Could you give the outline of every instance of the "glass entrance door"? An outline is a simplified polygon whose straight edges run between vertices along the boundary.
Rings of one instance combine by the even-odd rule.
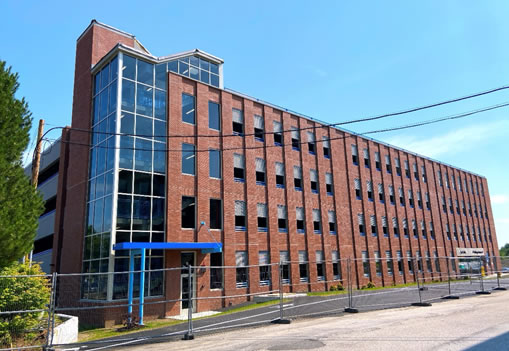
[[[181,270],[181,300],[181,313],[187,312],[189,305],[189,288],[191,284],[191,298],[195,293],[195,279],[194,268],[191,272],[190,276],[187,267],[188,265],[195,266],[195,252],[181,252],[181,267],[183,267]],[[196,310],[196,303],[193,303],[193,312],[197,311]]]

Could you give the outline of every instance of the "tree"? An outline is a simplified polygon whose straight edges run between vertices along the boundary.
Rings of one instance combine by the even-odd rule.
[[[38,218],[43,210],[43,202],[41,196],[32,186],[29,179],[25,175],[22,166],[22,153],[27,147],[29,140],[29,132],[32,120],[28,106],[24,99],[19,100],[15,96],[19,86],[17,73],[12,73],[10,67],[6,68],[5,61],[0,61],[0,241],[1,245],[0,258],[0,268],[8,265],[29,252],[32,248],[38,224]]]
[[[502,247],[500,248],[499,253],[500,251],[500,256],[509,256],[509,243],[507,243]]]

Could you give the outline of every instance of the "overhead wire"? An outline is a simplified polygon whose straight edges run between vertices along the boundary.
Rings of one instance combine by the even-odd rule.
[[[465,118],[472,115],[509,106],[509,102],[503,103],[461,113],[433,119],[405,125],[369,131],[361,133],[353,133],[344,131],[345,135],[320,139],[316,139],[315,143],[323,142],[373,134],[393,131],[418,127],[450,120]],[[105,145],[93,145],[89,143],[82,143],[64,140],[61,140],[61,142],[74,145],[110,149],[134,150],[141,151],[170,152],[182,152],[183,148],[177,149],[148,149],[123,146],[117,147],[113,147]],[[275,145],[247,146],[220,148],[220,151],[225,151],[248,150],[261,149],[294,145],[295,143],[291,142]],[[209,148],[205,149],[196,149],[192,152],[210,152]],[[308,144],[308,141],[300,141],[299,139],[298,145]],[[123,136],[133,137],[137,135],[131,135],[119,134]],[[118,135],[118,133],[105,133],[111,135]],[[48,140],[58,140],[56,139],[45,139]]]

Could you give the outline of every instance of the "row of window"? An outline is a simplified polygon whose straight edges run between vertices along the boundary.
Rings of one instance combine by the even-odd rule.
[[[196,100],[195,96],[183,93],[182,96],[182,121],[191,124],[196,124]],[[221,118],[220,105],[212,101],[208,101],[208,114],[209,128],[217,131],[221,131]],[[232,108],[232,125],[233,133],[240,136],[245,136],[244,118],[244,114],[242,110]],[[265,125],[263,117],[259,115],[254,115],[254,128],[253,133],[255,140],[263,142],[266,134],[265,129]],[[274,120],[272,133],[274,140],[274,145],[280,146],[284,146],[284,132],[282,122]],[[299,128],[291,126],[291,141],[292,149],[296,150],[300,150],[301,146]],[[307,131],[307,148],[310,154],[315,155],[317,150],[315,134],[311,131]],[[324,158],[330,158],[330,145],[328,137],[323,137],[322,143]]]
[[[419,175],[418,164],[413,163],[412,168],[412,172],[415,180],[419,182],[420,178],[425,184],[427,181],[427,177],[425,165],[420,165],[421,171]],[[457,177],[457,184],[455,175],[451,175],[451,182],[449,182],[449,177],[446,171],[444,175],[445,183],[447,188],[449,188],[451,183],[455,191],[458,184],[458,190],[463,191],[461,175]],[[484,190],[482,182],[479,184],[477,180],[474,182],[470,179],[470,192],[474,195],[474,183],[476,194],[484,196]],[[366,168],[370,168],[371,166],[370,154],[368,148],[363,148],[363,163]],[[352,157],[352,161],[355,165],[359,164],[358,148],[356,144],[351,144]],[[377,171],[382,171],[382,166],[380,152],[375,152],[374,155],[375,167]],[[384,156],[385,162],[385,168],[388,174],[392,174],[393,168],[389,154]],[[402,175],[401,163],[399,158],[395,158],[394,163],[397,177]],[[408,160],[404,160],[404,173],[407,178],[411,178],[411,173]],[[443,186],[442,172],[438,169],[437,174],[438,182],[440,186]],[[469,192],[467,180],[465,176],[464,181],[464,188],[467,193]]]
[[[478,225],[476,233],[474,225],[469,232],[469,227],[465,224],[466,241],[479,242],[483,242],[483,236],[485,242],[492,241],[490,228],[488,228],[489,237],[483,227],[481,236],[481,229]],[[417,221],[413,219],[410,220],[411,229],[409,225],[407,218],[403,218],[402,221],[403,234],[405,238],[409,238],[410,233],[410,229],[412,230],[413,238],[418,239],[419,237],[419,229],[417,225]],[[422,237],[422,239],[427,240],[429,236],[433,241],[435,238],[435,233],[434,226],[432,221],[430,221],[427,227],[425,221],[421,220],[419,225]],[[369,226],[370,232],[373,237],[377,237],[378,235],[377,219],[375,215],[369,215]],[[358,222],[359,232],[361,236],[366,236],[366,223],[364,213],[358,213]],[[383,234],[384,238],[389,236],[389,226],[387,216],[382,216],[381,221]],[[394,237],[399,239],[400,235],[400,231],[397,217],[392,217],[392,225]],[[446,223],[446,229],[447,239],[451,241],[450,227],[448,223]],[[465,236],[463,233],[463,226],[458,224],[460,234],[462,241],[465,241]],[[458,241],[458,235],[456,229],[456,223],[453,226],[454,239]]]
[[[468,207],[468,213],[471,218],[473,214],[477,218],[479,217],[489,219],[487,206],[485,203],[484,210],[484,215],[483,210],[481,204],[479,204],[468,202],[466,203],[467,207],[465,205],[465,201],[461,200],[461,211],[460,208],[460,203],[456,198],[454,201],[455,206],[453,206],[453,201],[449,196],[448,200],[446,205],[446,199],[443,195],[441,199],[441,204],[443,212],[447,214],[447,208],[449,208],[449,212],[454,215],[454,207],[455,207],[457,215],[463,214],[463,216],[467,216],[467,209]]]

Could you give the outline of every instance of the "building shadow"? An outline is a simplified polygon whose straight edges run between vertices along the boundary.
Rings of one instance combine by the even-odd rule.
[[[465,349],[464,351],[483,351],[487,350],[494,351],[502,350],[507,351],[509,348],[509,332],[500,335],[496,337],[491,338],[485,341],[471,347]]]

